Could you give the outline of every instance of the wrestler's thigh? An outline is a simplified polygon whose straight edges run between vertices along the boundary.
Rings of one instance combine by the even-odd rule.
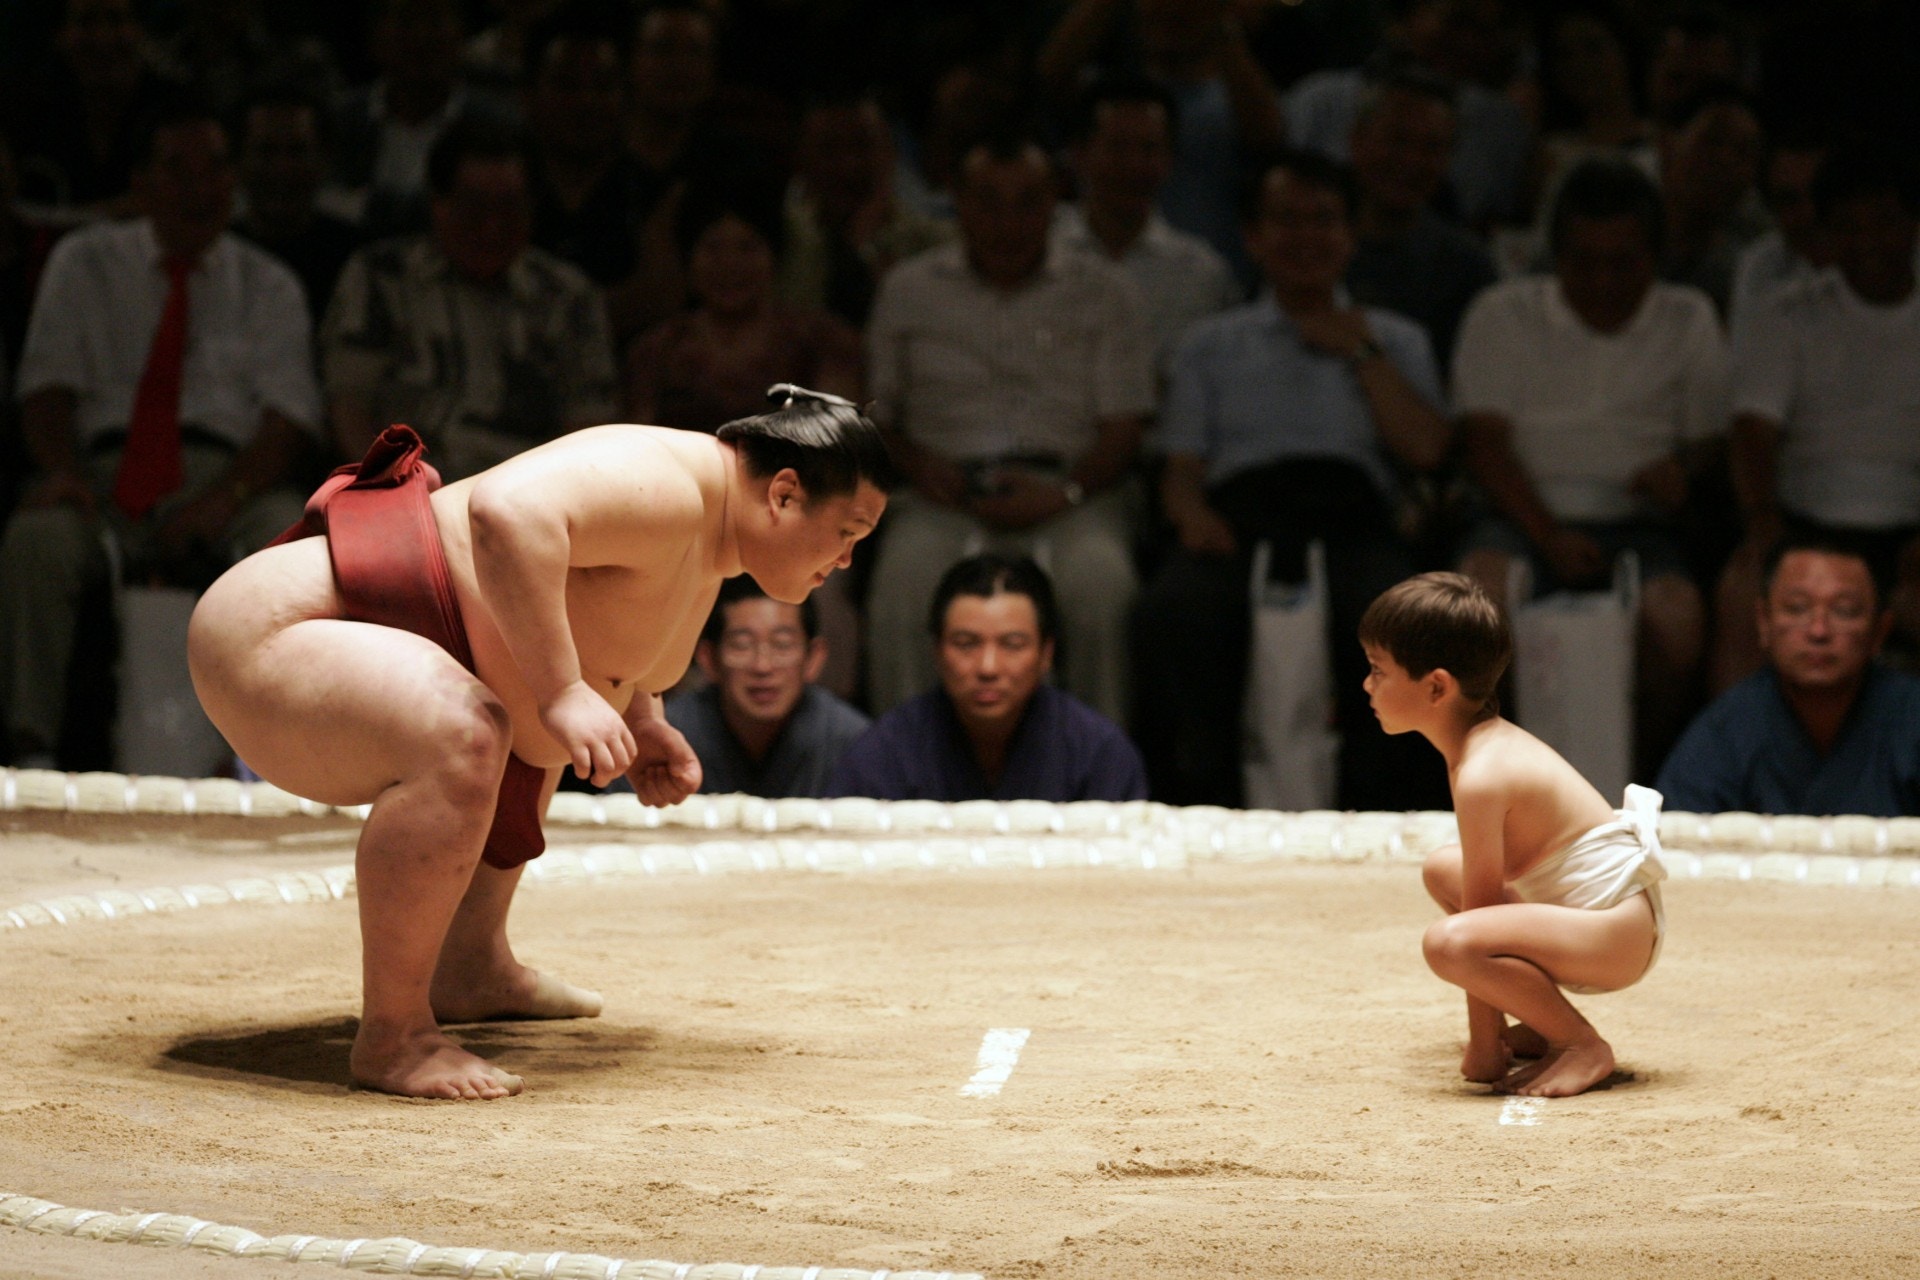
[[[240,653],[230,649],[220,656],[227,668],[217,681],[196,678],[209,715],[248,766],[278,787],[324,803],[339,805],[370,803],[389,785],[437,773],[484,774],[491,768],[495,785],[512,736],[506,709],[488,688],[438,645],[404,630],[325,618],[294,622]]]
[[[1655,929],[1651,905],[1645,894],[1637,894],[1605,910],[1590,910],[1538,903],[1511,903],[1457,913],[1435,923],[1428,932],[1427,948],[1457,949],[1477,955],[1510,956],[1533,962],[1559,984],[1614,989],[1629,985],[1642,977],[1651,958]]]

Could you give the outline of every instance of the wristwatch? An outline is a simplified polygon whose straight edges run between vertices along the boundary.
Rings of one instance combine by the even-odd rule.
[[[1384,348],[1369,336],[1356,344],[1346,356],[1346,363],[1354,369],[1367,362],[1385,354]]]
[[[1069,508],[1074,508],[1079,506],[1085,501],[1086,493],[1082,484],[1069,478],[1061,486],[1061,492]]]

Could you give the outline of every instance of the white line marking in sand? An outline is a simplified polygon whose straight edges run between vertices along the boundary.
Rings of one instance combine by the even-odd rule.
[[[963,1097],[987,1097],[997,1095],[1011,1074],[1022,1048],[1031,1034],[1028,1028],[996,1028],[986,1031],[979,1051],[975,1073],[961,1091]]]
[[[1540,1124],[1540,1115],[1545,1110],[1546,1099],[1533,1097],[1516,1097],[1507,1098],[1502,1108],[1499,1118],[1499,1125],[1510,1125],[1533,1126]]]

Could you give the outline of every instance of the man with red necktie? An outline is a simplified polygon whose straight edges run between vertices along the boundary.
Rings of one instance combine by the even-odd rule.
[[[299,518],[302,495],[288,486],[321,420],[307,312],[298,279],[276,259],[227,233],[236,182],[219,118],[201,104],[181,99],[155,114],[146,130],[134,183],[145,217],[74,231],[51,254],[30,319],[17,382],[23,435],[36,470],[0,543],[0,694],[8,758],[16,764],[47,766],[60,741],[79,601],[108,572],[104,532],[119,549],[127,574],[140,580],[198,586]]]

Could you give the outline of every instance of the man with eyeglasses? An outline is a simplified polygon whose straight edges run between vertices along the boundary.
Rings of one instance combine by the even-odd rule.
[[[831,770],[844,750],[867,729],[869,718],[815,682],[828,657],[827,641],[818,634],[812,600],[796,605],[772,600],[750,577],[740,576],[724,583],[695,651],[695,660],[711,685],[666,699],[666,720],[683,734],[703,766],[702,793],[741,793],[770,798],[823,796]]]
[[[1691,725],[1661,769],[1657,785],[1671,809],[1695,812],[1744,811],[1777,814],[1902,816],[1920,814],[1920,679],[1875,662],[1894,622],[1883,591],[1862,548],[1832,536],[1801,534],[1780,542],[1769,558],[1755,618],[1766,667],[1717,698]]]

